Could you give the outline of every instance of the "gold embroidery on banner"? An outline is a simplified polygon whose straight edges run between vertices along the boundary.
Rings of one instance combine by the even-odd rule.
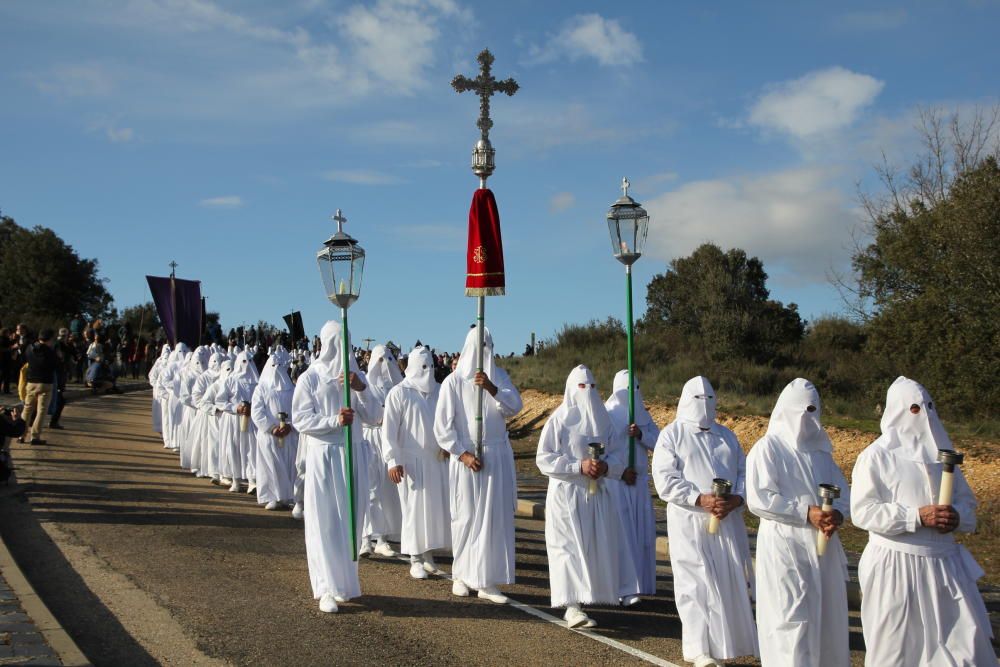
[[[504,272],[491,272],[487,273],[467,273],[467,277],[475,277],[496,276],[500,276],[504,275]]]
[[[486,255],[485,248],[481,245],[474,249],[473,257],[473,261],[478,264],[483,264],[486,260]]]

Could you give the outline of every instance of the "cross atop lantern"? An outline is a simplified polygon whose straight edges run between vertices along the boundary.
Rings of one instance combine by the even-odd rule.
[[[649,217],[647,211],[628,194],[629,182],[627,178],[622,178],[622,185],[623,194],[611,207],[607,215],[607,220],[612,246],[612,251],[616,259],[624,264],[629,266],[637,261],[641,255],[648,229]]]
[[[354,303],[360,295],[365,258],[365,252],[355,239],[343,230],[343,224],[348,221],[339,208],[332,218],[337,224],[337,232],[327,240],[317,254],[317,260],[327,296],[331,302],[345,309]]]

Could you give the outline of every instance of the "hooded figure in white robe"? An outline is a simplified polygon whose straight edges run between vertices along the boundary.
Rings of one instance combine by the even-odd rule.
[[[344,406],[343,389],[343,338],[341,326],[337,321],[328,321],[321,330],[322,351],[320,356],[298,380],[293,394],[292,424],[299,434],[299,447],[304,449],[305,471],[304,507],[305,538],[309,573],[314,598],[320,600],[320,609],[325,612],[336,612],[338,603],[361,595],[357,561],[352,559],[351,549],[348,487],[345,475],[346,469],[345,431],[341,411]],[[348,358],[354,379],[350,399],[353,412],[352,443],[355,453],[362,451],[359,427],[362,421],[377,422],[381,414],[381,407],[363,382],[353,354]],[[356,540],[360,543],[368,488],[366,459],[354,456],[354,488],[357,528]]]
[[[822,516],[818,484],[832,484],[840,488],[840,497],[834,500],[830,519],[836,526],[849,516],[850,494],[847,481],[832,457],[832,444],[821,424],[821,407],[819,393],[811,382],[798,377],[783,389],[771,414],[766,434],[754,445],[747,458],[747,503],[750,511],[761,518],[756,545],[756,590],[758,637],[763,667],[848,667],[850,660],[848,609],[846,590],[847,560],[837,532],[831,533],[823,557],[817,553],[817,537]]]
[[[179,440],[180,468],[197,472],[197,467],[192,456],[194,441],[197,436],[195,425],[197,411],[193,397],[193,388],[198,379],[207,369],[210,351],[206,346],[199,346],[192,352],[180,374],[179,387],[179,400],[181,404],[182,420],[179,432],[181,436]]]
[[[434,418],[440,386],[435,379],[433,354],[426,347],[418,347],[409,353],[405,379],[389,391],[385,404],[382,429],[384,462],[398,491],[402,512],[401,551],[411,557],[411,577],[424,580],[428,575],[440,573],[433,559],[433,550],[451,548],[448,455],[438,445],[434,435]]]
[[[253,396],[251,408],[251,416],[257,428],[257,457],[256,462],[257,500],[268,510],[277,510],[282,504],[291,505],[294,501],[295,462],[298,446],[298,434],[291,425],[291,415],[294,386],[287,372],[290,356],[283,347],[278,346],[268,359]],[[284,413],[286,434],[280,429],[281,417],[280,413]]]
[[[257,371],[249,352],[242,352],[237,355],[233,370],[219,387],[216,393],[215,400],[216,407],[222,411],[220,426],[220,465],[222,476],[233,480],[229,491],[236,492],[241,491],[241,480],[248,480],[248,493],[255,490],[256,427],[247,414],[248,423],[245,432],[240,428],[241,415],[237,414],[237,409],[244,404],[249,405],[258,379]]]
[[[627,539],[618,506],[618,493],[609,486],[608,480],[619,479],[627,464],[627,453],[596,388],[594,377],[586,366],[579,365],[567,377],[563,402],[553,413],[542,429],[536,456],[536,465],[549,479],[545,508],[545,533],[550,577],[551,607],[566,607],[565,619],[570,627],[592,627],[597,624],[581,610],[581,605],[617,605],[620,599],[638,594],[638,583],[633,560],[627,547],[621,548]],[[604,451],[595,458],[590,450],[590,444],[600,444]]]
[[[385,460],[386,448],[384,441],[382,422],[364,426],[363,435],[369,449],[369,505],[363,532],[364,539],[361,548],[362,556],[374,552],[387,557],[396,556],[387,540],[399,541],[402,523],[400,499],[394,484],[390,481]],[[404,380],[397,361],[392,352],[382,345],[377,345],[372,348],[366,376],[369,389],[380,405],[384,406],[390,390]],[[370,538],[376,538],[374,550],[370,543]]]
[[[698,667],[741,656],[758,655],[756,631],[751,606],[752,569],[747,532],[743,518],[743,501],[745,494],[745,456],[734,433],[716,422],[716,394],[706,377],[694,377],[684,385],[674,420],[661,431],[653,456],[652,471],[655,486],[660,497],[667,502],[668,532],[675,601],[682,624],[683,657]],[[729,499],[712,498],[713,481],[717,477],[733,483]],[[717,533],[708,533],[709,518],[722,515]]]
[[[206,394],[219,377],[223,356],[216,351],[209,358],[207,370],[198,377],[191,391],[191,397],[196,413],[192,430],[192,459],[195,470],[195,474],[199,477],[211,477],[213,473],[210,452],[213,446],[213,442],[218,439],[218,422],[213,404],[211,411],[206,411],[204,403]]]
[[[635,409],[633,422],[640,433],[634,438],[636,483],[630,485],[620,477],[616,479],[609,476],[607,482],[609,489],[617,495],[619,509],[626,539],[620,546],[622,554],[633,559],[638,581],[638,595],[654,595],[656,591],[656,532],[655,517],[649,485],[649,452],[653,451],[660,432],[645,406],[638,381],[634,388]],[[620,370],[614,377],[612,395],[604,402],[617,436],[621,438],[626,466],[628,461],[628,370]],[[623,604],[629,605],[638,601],[637,595],[623,598]]]
[[[169,344],[164,344],[161,349],[160,354],[150,369],[148,376],[149,383],[152,388],[152,423],[154,432],[162,434],[163,430],[163,416],[164,408],[162,404],[163,397],[159,385],[159,377],[163,370],[171,352],[171,348]]]
[[[513,454],[505,422],[522,410],[522,399],[506,372],[495,364],[492,337],[486,329],[483,368],[485,377],[483,396],[483,460],[475,460],[477,396],[476,373],[478,337],[476,329],[469,329],[457,368],[442,382],[435,417],[434,430],[439,446],[451,454],[449,476],[453,562],[453,595],[468,596],[470,587],[478,590],[480,597],[502,604],[508,600],[497,589],[498,585],[514,583],[515,574],[514,512],[516,507],[516,481]]]
[[[937,462],[938,449],[954,449],[927,390],[917,382],[900,376],[889,388],[881,423],[882,435],[859,455],[853,470],[851,504],[853,524],[869,532],[869,540],[857,569],[862,592],[861,614],[866,648],[866,665],[882,667],[908,667],[916,665],[985,666],[998,664],[991,643],[992,631],[985,605],[975,582],[985,574],[966,548],[955,541],[954,531],[972,532],[976,525],[976,501],[959,465],[954,469],[952,505],[937,505],[943,466]]]
[[[209,437],[207,469],[211,477],[213,484],[232,484],[233,480],[223,476],[222,470],[223,448],[221,437],[221,430],[223,419],[223,412],[216,405],[215,400],[218,393],[234,370],[234,362],[228,358],[228,353],[220,353],[221,359],[218,376],[206,389],[200,404],[200,409],[210,417],[208,433]]]
[[[165,408],[163,421],[164,429],[163,435],[165,447],[175,451],[179,448],[177,428],[182,417],[179,395],[180,373],[189,351],[185,343],[179,342],[170,355],[163,371],[159,376],[159,382]]]

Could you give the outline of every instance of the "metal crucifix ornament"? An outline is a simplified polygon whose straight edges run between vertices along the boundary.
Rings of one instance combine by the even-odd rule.
[[[477,57],[480,67],[480,73],[474,80],[462,75],[456,75],[451,82],[452,87],[459,93],[472,91],[480,97],[480,114],[477,124],[481,133],[481,137],[474,147],[471,169],[481,180],[480,188],[485,188],[485,181],[495,170],[495,152],[489,140],[489,132],[493,125],[490,115],[490,99],[493,94],[500,92],[512,97],[518,90],[520,85],[511,77],[498,82],[492,74],[492,65],[495,59],[489,49],[484,49]]]
[[[469,215],[465,295],[477,297],[477,333],[478,337],[477,374],[483,372],[485,339],[485,297],[505,295],[505,276],[499,214],[493,193],[486,187],[486,179],[495,172],[495,152],[489,139],[489,131],[494,126],[490,114],[490,97],[497,92],[512,96],[519,90],[518,84],[512,77],[499,82],[492,74],[494,56],[485,48],[477,57],[480,67],[479,75],[474,80],[460,74],[454,77],[450,85],[459,93],[471,91],[480,97],[480,113],[477,123],[481,135],[472,152],[472,172],[481,179],[479,188],[474,194]],[[477,403],[475,437],[475,456],[483,465],[484,413],[483,389],[480,385],[477,389]]]

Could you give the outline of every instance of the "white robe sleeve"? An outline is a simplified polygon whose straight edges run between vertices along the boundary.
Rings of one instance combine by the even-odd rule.
[[[215,404],[217,408],[231,414],[235,414],[237,405],[236,398],[236,383],[228,377],[220,386],[215,396]]]
[[[753,447],[747,459],[747,505],[751,512],[759,517],[791,525],[802,526],[808,523],[809,504],[801,501],[799,497],[787,497],[781,494],[780,473],[775,459],[782,454],[777,448],[769,444],[766,439],[761,439]]]
[[[608,444],[605,459],[605,461],[608,465],[608,471],[606,477],[610,479],[620,480],[625,469],[628,463],[628,439],[627,432],[621,432],[612,424],[609,428],[609,433],[607,439]],[[637,458],[640,454],[641,450],[637,450]],[[637,440],[636,444],[638,447],[639,443]],[[644,452],[641,455],[646,456]]]
[[[441,388],[438,403],[435,411],[434,428],[434,434],[439,446],[455,457],[459,457],[468,451],[460,440],[459,420],[465,417],[460,397],[460,386],[457,382],[446,379]]]
[[[250,415],[253,422],[259,431],[271,435],[271,429],[278,425],[277,415],[272,415],[268,407],[267,394],[267,389],[263,390],[258,386],[254,391],[251,401],[251,408]]]
[[[302,375],[293,393],[292,412],[292,423],[298,433],[308,436],[327,436],[331,434],[338,433],[343,429],[339,422],[339,413],[331,416],[323,414],[319,411],[317,402],[312,395],[318,388],[311,374]]]
[[[582,461],[576,458],[564,447],[561,441],[561,430],[559,421],[550,417],[543,428],[540,437],[536,457],[536,465],[543,474],[551,478],[568,480],[578,478],[582,473]]]
[[[215,404],[215,400],[218,389],[218,380],[209,384],[204,393],[199,404],[199,408],[208,415],[215,416],[217,409]]]
[[[356,419],[361,422],[357,425],[364,424],[370,426],[377,426],[383,417],[383,407],[381,403],[375,396],[371,389],[367,379],[363,374],[359,374],[359,376],[366,386],[364,390],[360,391],[351,390],[351,397],[352,407],[356,414]]]
[[[730,431],[727,439],[731,442],[736,452],[738,467],[737,478],[731,495],[739,496],[746,499],[746,457],[734,433]]]
[[[890,492],[879,477],[881,472],[892,473],[884,468],[885,462],[875,461],[874,449],[879,445],[872,445],[861,454],[856,462],[852,475],[853,487],[851,495],[851,513],[853,522],[858,528],[885,535],[896,535],[915,532],[920,526],[918,508],[891,501]]]
[[[696,507],[701,492],[697,486],[684,478],[683,471],[684,465],[677,453],[672,429],[664,429],[660,434],[653,455],[652,471],[655,487],[660,498],[666,502],[688,507]]]
[[[399,391],[389,391],[383,411],[382,442],[387,445],[383,454],[383,459],[389,469],[401,464],[400,463],[403,459],[403,454],[401,449],[405,417]]]

